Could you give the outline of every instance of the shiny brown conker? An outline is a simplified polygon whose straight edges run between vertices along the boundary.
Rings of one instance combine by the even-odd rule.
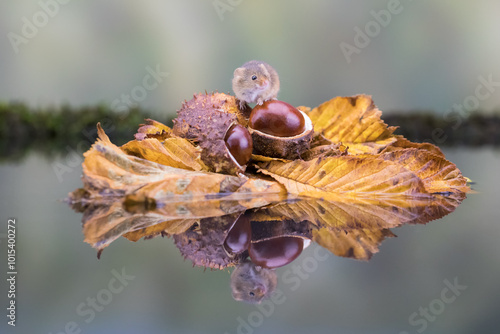
[[[251,157],[253,148],[251,135],[246,128],[238,124],[235,124],[230,127],[225,136],[224,140],[229,151],[239,165],[243,165],[247,164]]]
[[[262,267],[269,268],[277,268],[288,264],[297,258],[301,253],[303,249],[303,239],[299,237],[280,237],[253,243],[251,243],[249,250],[249,255],[253,263]]]
[[[251,240],[251,222],[249,218],[243,215],[235,222],[235,223],[232,227],[228,233],[224,242],[225,249],[232,253],[238,254],[244,251],[249,247]]]
[[[305,131],[305,122],[304,117],[300,111],[291,105],[285,102],[277,100],[269,100],[260,105],[255,106],[250,114],[249,127],[264,133],[279,137],[292,137],[300,134]]]

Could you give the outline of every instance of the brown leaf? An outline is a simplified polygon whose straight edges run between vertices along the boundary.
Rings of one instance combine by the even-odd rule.
[[[332,231],[327,229],[313,230],[313,240],[321,246],[338,256],[352,258],[366,261],[370,259],[373,255],[379,251],[379,245],[388,237],[395,237],[391,230],[387,229],[382,229],[368,230],[360,229],[347,232],[341,231]]]
[[[385,238],[395,236],[388,228],[394,228],[406,224],[424,224],[432,220],[439,219],[454,211],[465,197],[461,196],[454,198],[439,196],[420,198],[354,198],[339,196],[335,199],[326,200],[306,199],[291,203],[280,203],[266,210],[270,215],[286,217],[302,224],[310,221],[315,227],[312,232],[312,240],[336,255],[363,260],[368,260],[374,253],[378,252],[379,245]]]
[[[409,148],[381,154],[379,158],[397,163],[403,166],[407,169],[415,173],[423,182],[426,189],[429,193],[449,193],[447,192],[458,193],[469,192],[470,190],[467,184],[467,179],[463,177],[456,165],[445,159],[443,156],[435,154],[423,149]]]
[[[261,155],[253,154],[252,155],[251,160],[255,162],[257,161],[261,162],[276,161],[289,162],[293,160],[286,160],[288,159],[269,157]]]
[[[403,195],[428,195],[421,180],[413,173],[401,166],[389,161],[385,161],[374,156],[355,157],[351,156],[336,157],[318,158],[308,161],[295,161],[287,163],[276,161],[259,163],[259,172],[270,176],[285,186],[289,193],[314,197],[325,197],[332,193],[341,194],[347,194],[359,196],[368,195],[390,195],[394,196]]]
[[[330,143],[331,144],[319,145],[312,147],[307,151],[300,157],[305,160],[311,160],[315,158],[323,157],[327,157],[344,156],[348,155],[348,147],[340,143],[336,144]]]
[[[167,199],[179,201],[197,199],[204,199],[211,196],[217,196],[238,191],[241,186],[246,191],[252,191],[254,196],[265,193],[282,193],[283,189],[278,183],[260,179],[197,171],[191,171],[163,165],[144,159],[126,154],[111,142],[99,125],[98,127],[99,138],[89,151],[84,154],[83,173],[84,188],[89,192],[90,197],[113,196],[124,196],[132,193],[157,200],[163,200]],[[152,139],[145,142],[156,141]]]
[[[196,171],[205,170],[209,170],[200,159],[200,150],[187,140],[182,138],[174,137],[165,139],[163,143],[154,138],[146,139],[140,141],[136,140],[131,141],[122,146],[121,148],[125,153],[164,165],[179,168]]]
[[[184,233],[186,231],[192,226],[200,220],[198,219],[176,219],[172,220],[169,220],[150,226],[139,229],[125,233],[122,236],[129,240],[135,242],[143,238],[149,238],[153,236],[162,235],[172,235]]]
[[[438,196],[409,198],[401,197],[366,198],[338,196],[331,196],[327,199],[322,200],[312,199],[302,199],[292,203],[283,203],[277,204],[268,209],[271,215],[285,216],[296,221],[309,221],[319,228],[327,228],[342,231],[361,229],[378,229],[393,228],[405,224],[422,224],[442,217],[454,211],[465,197],[453,198]]]
[[[158,203],[159,207],[138,213],[126,212],[120,200],[112,202],[91,201],[87,203],[83,218],[85,240],[100,251],[122,235],[133,242],[142,238],[149,239],[160,235],[179,236],[180,240],[200,240],[198,234],[200,228],[209,239],[203,238],[204,247],[208,252],[196,250],[197,256],[190,257],[193,261],[200,258],[211,259],[208,263],[222,263],[216,258],[227,253],[219,252],[227,231],[225,220],[229,223],[245,212],[252,223],[252,241],[263,240],[273,237],[288,236],[298,236],[313,240],[336,255],[358,259],[367,260],[378,251],[379,244],[388,236],[394,235],[389,229],[405,224],[423,224],[442,217],[454,211],[466,196],[462,194],[449,197],[437,196],[422,198],[404,198],[400,197],[368,198],[349,197],[338,195],[336,199],[323,200],[310,198],[284,202],[252,210],[234,198],[226,200],[224,198],[202,201],[168,202]],[[184,243],[186,254],[190,254],[188,244]],[[202,260],[198,265],[210,266]],[[269,204],[273,201],[268,198],[268,202],[259,204]],[[277,202],[284,198],[277,198],[272,199]],[[210,241],[219,240],[210,246]]]
[[[119,237],[126,233],[149,226],[153,226],[163,221],[163,217],[158,215],[153,212],[149,212],[145,214],[132,214],[125,211],[120,201],[116,201],[108,205],[91,205],[86,208],[83,220],[83,233],[85,237],[84,241],[90,244],[97,249],[102,249],[106,247]]]
[[[430,143],[414,143],[408,140],[400,135],[396,136],[397,140],[394,143],[384,149],[381,153],[391,152],[408,148],[414,148],[428,151],[436,155],[441,156],[444,158],[445,156],[439,147]]]
[[[397,127],[389,127],[380,119],[381,111],[374,105],[370,96],[364,95],[358,95],[351,97],[337,97],[320,105],[312,110],[309,115],[314,125],[315,131],[321,133],[327,138],[336,143],[341,142],[349,147],[350,154],[362,154],[364,153],[375,154],[396,141],[396,139],[393,133]]]
[[[138,133],[135,134],[135,138],[138,140],[142,140],[148,138],[155,138],[161,141],[165,139],[170,137],[172,130],[167,126],[161,123],[151,119],[146,119],[145,124],[141,124],[138,130]]]
[[[203,172],[193,172],[178,170],[164,175],[162,179],[158,181],[150,182],[134,193],[154,199],[158,202],[168,202],[191,201],[194,203],[197,201],[205,201],[210,199],[222,197],[226,200],[242,198],[242,194],[259,199],[264,194],[268,195],[275,194],[279,195],[283,194],[283,188],[276,182],[253,178],[238,177],[222,174]]]
[[[367,154],[376,154],[384,150],[388,146],[394,143],[396,139],[392,137],[387,138],[373,142],[353,143],[344,143],[348,148],[349,153],[354,155]]]

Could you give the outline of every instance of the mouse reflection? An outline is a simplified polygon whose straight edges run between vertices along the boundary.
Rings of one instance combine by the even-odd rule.
[[[264,268],[256,265],[247,258],[234,269],[231,275],[230,283],[233,297],[236,301],[243,301],[249,303],[259,303],[263,300],[269,298],[276,288],[277,284],[277,275],[274,269]]]
[[[231,284],[232,295],[235,300],[251,303],[259,303],[263,300],[270,297],[277,285],[277,277],[275,269],[287,265],[296,259],[310,242],[312,228],[307,221],[299,223],[281,216],[274,217],[266,214],[266,221],[262,222],[253,209],[246,212],[216,217],[202,219],[199,223],[193,224],[187,231],[172,236],[176,245],[185,259],[192,261],[194,265],[214,269],[223,269],[235,266],[231,276]]]
[[[251,223],[251,213],[243,213],[236,221],[228,232],[223,244],[224,249],[229,256],[244,254],[244,259],[236,267],[231,275],[231,285],[232,295],[235,300],[251,303],[259,303],[264,299],[268,299],[277,287],[277,275],[274,269],[285,265],[295,260],[310,242],[305,236],[284,236],[277,232],[284,232],[283,227],[287,224],[286,220],[279,222],[279,226],[266,232],[262,231],[263,224],[259,226],[258,222]],[[252,225],[257,237],[252,242]],[[290,228],[288,228],[288,235],[293,235]],[[271,225],[278,222],[270,222]]]

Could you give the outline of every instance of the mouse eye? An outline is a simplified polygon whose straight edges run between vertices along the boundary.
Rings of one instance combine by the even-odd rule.
[[[252,291],[250,291],[249,294],[251,296],[255,296],[255,293]]]
[[[252,77],[252,80],[256,80],[257,78],[256,74],[255,76],[254,74]]]

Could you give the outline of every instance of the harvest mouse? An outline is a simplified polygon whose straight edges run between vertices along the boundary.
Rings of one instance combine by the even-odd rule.
[[[272,99],[276,99],[280,86],[279,77],[275,69],[270,65],[261,61],[251,60],[235,70],[232,85],[233,90],[237,99],[239,99],[241,109],[247,103],[256,103],[260,105],[265,101]]]
[[[263,268],[255,265],[250,260],[245,260],[235,268],[231,276],[231,286],[233,298],[238,301],[244,301],[250,303],[259,303],[264,299],[269,298],[275,290],[277,285],[277,273],[272,269]]]

